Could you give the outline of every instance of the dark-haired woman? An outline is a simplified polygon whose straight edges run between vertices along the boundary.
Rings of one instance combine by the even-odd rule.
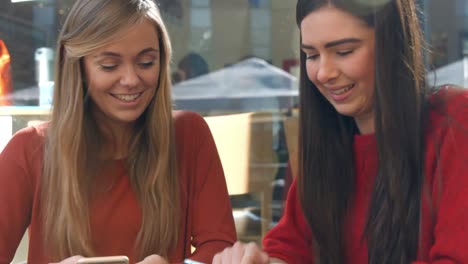
[[[413,0],[364,1],[352,0],[299,0],[297,6],[297,21],[301,34],[300,135],[300,158],[299,173],[289,192],[285,213],[279,224],[265,236],[262,252],[256,245],[238,243],[215,256],[214,263],[316,263],[322,264],[363,263],[381,264],[436,263],[443,264],[468,263],[468,126],[468,92],[448,86],[432,89],[426,81],[423,59],[423,46],[416,5]]]

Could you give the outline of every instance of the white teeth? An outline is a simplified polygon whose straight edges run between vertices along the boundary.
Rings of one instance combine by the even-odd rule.
[[[353,86],[354,85],[349,85],[351,86],[348,86],[344,88],[337,90],[331,92],[336,95],[340,95],[350,90]]]
[[[139,94],[113,94],[113,96],[120,100],[128,102],[128,101],[132,101],[138,98],[142,93],[137,93]]]

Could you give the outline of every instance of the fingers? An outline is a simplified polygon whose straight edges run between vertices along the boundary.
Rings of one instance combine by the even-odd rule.
[[[221,253],[218,253],[213,257],[212,264],[218,264],[222,263],[221,260]]]
[[[269,259],[268,255],[259,248],[256,244],[252,242],[245,244],[240,242],[236,242],[233,247],[227,248],[223,251],[215,255],[213,259],[213,264],[240,264],[238,263],[245,264],[264,264],[268,263]]]
[[[214,257],[212,261],[212,264],[226,264],[233,263],[231,260],[232,253],[231,252],[233,248],[234,247],[227,247],[221,252],[217,253]],[[238,243],[237,241],[235,245]]]
[[[241,262],[237,262],[237,263],[246,264],[267,264],[269,259],[268,255],[265,252],[261,251],[257,244],[251,242],[246,245],[243,256],[244,255]]]
[[[232,248],[232,251],[231,256],[232,262],[230,263],[241,263],[242,259],[243,258],[246,246],[240,242],[236,242]]]

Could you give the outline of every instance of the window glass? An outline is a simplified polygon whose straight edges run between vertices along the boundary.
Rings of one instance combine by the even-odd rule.
[[[194,27],[211,27],[211,18],[210,9],[208,8],[191,8],[191,26]]]
[[[209,7],[210,3],[210,0],[193,0],[192,3],[192,7]]]

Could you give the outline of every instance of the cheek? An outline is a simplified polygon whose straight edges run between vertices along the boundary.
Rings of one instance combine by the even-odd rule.
[[[96,91],[101,89],[109,79],[104,76],[101,75],[103,75],[96,66],[91,64],[90,62],[85,59],[84,62],[84,67],[85,75],[84,77],[86,81],[88,92],[88,93],[93,94],[95,90]]]
[[[326,97],[325,91],[323,90],[322,90],[321,86],[317,80],[316,79],[318,68],[318,66],[312,61],[307,61],[306,64],[306,70],[308,79],[316,86],[318,90],[322,95]]]
[[[362,56],[357,57],[355,61],[354,61],[350,64],[348,69],[350,73],[352,73],[354,76],[364,80],[367,82],[373,82],[375,74],[375,63],[373,53],[369,51],[365,51],[367,52],[363,52]],[[360,67],[356,67],[356,65],[361,65]]]
[[[146,72],[141,76],[145,87],[147,88],[156,90],[158,86],[160,79],[159,81],[160,76],[159,71],[157,73],[151,72]]]
[[[306,61],[306,70],[307,76],[309,80],[315,83],[315,78],[317,70],[316,67],[312,61]]]
[[[107,74],[103,74],[98,72],[90,73],[87,77],[87,81],[89,93],[90,93],[107,90],[107,89],[111,88],[114,81],[113,81],[112,77]]]

